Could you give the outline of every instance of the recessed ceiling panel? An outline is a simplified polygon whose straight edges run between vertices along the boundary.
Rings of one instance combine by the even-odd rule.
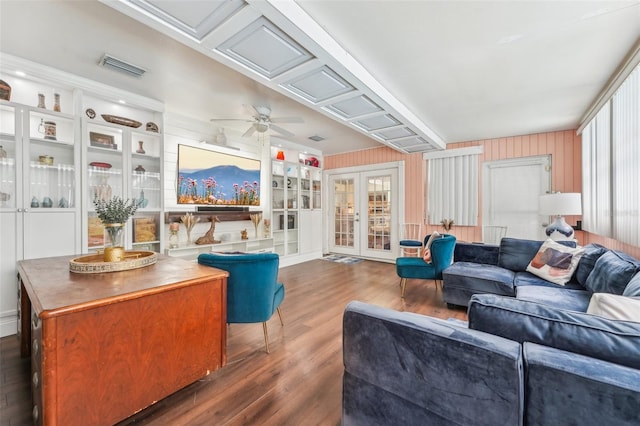
[[[190,0],[177,2],[173,0],[130,0],[130,2],[152,15],[156,19],[166,24],[176,30],[186,34],[200,41],[215,28],[247,4],[242,0],[230,0],[194,1]]]
[[[273,78],[313,58],[309,52],[264,17],[261,17],[216,48],[219,52],[240,63],[269,79]]]
[[[399,141],[394,141],[388,142],[389,145],[397,149],[404,151],[408,153],[421,152],[428,151],[436,149],[428,142],[424,138],[420,137],[411,138],[403,139]]]
[[[401,125],[401,122],[396,119],[390,114],[384,114],[352,122],[353,124],[365,131],[369,132],[385,128]]]
[[[406,127],[399,128],[395,128],[386,130],[381,130],[373,134],[381,138],[386,141],[395,139],[408,137],[417,135],[416,133],[410,129]]]
[[[339,95],[347,93],[355,90],[353,86],[346,81],[328,67],[324,66],[291,80],[281,85],[283,87],[315,104]]]
[[[324,107],[324,109],[347,120],[364,115],[381,111],[383,109],[366,96],[362,95],[360,96],[344,100]]]

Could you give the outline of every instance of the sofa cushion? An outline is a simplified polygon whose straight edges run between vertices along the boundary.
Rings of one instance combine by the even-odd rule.
[[[625,289],[623,293],[624,296],[635,297],[640,297],[640,273],[639,271],[632,279],[628,284]]]
[[[515,273],[507,269],[492,265],[480,264],[469,262],[457,262],[452,265],[443,271],[443,277],[447,288],[461,288],[473,293],[486,293],[507,295],[514,296],[515,294],[513,283]]]
[[[517,272],[521,272],[526,271],[527,267],[542,245],[543,241],[530,240],[510,238],[502,238],[499,249],[498,266]],[[563,241],[559,243],[568,247],[574,247],[577,245],[572,241]]]
[[[525,363],[525,391],[526,405],[524,425],[636,425],[640,424],[640,410],[638,410],[638,396],[640,392],[640,371],[608,362],[532,343],[524,343],[523,352]]]
[[[523,377],[521,347],[518,343],[492,335],[472,331],[448,321],[417,314],[396,311],[358,302],[351,302],[346,307],[343,319],[343,359],[344,365],[343,424],[427,424],[432,425],[469,424],[481,425],[520,424],[523,414]]]
[[[486,332],[520,342],[527,341],[549,346],[640,369],[640,327],[637,323],[624,321],[614,321],[585,313],[562,310],[538,303],[501,296],[484,294],[471,296],[468,312],[469,328]]]
[[[525,300],[539,303],[560,309],[582,312],[586,312],[591,299],[591,292],[584,290],[574,290],[558,287],[522,286],[516,288],[516,299]]]
[[[589,275],[593,269],[597,261],[602,255],[609,250],[598,244],[590,244],[584,247],[585,251],[578,265],[575,275],[577,282],[584,286],[585,283]]]
[[[622,252],[610,250],[603,254],[597,261],[592,271],[589,275],[585,283],[585,287],[595,293],[609,293],[621,295],[630,281],[640,269],[640,262],[632,257]]]
[[[640,323],[640,297],[637,298],[605,293],[594,293],[591,298],[590,302],[588,306],[587,313],[600,316],[614,320],[632,321]]]
[[[514,283],[514,287],[528,286],[549,287],[556,288],[560,287],[556,284],[545,280],[544,279],[532,274],[529,272],[519,272],[515,274]],[[573,289],[582,290],[586,289],[573,279],[567,283],[562,287],[566,289]]]
[[[527,271],[548,281],[561,285],[566,284],[571,278],[578,266],[578,262],[584,253],[584,248],[572,248],[566,247],[548,238],[542,245],[527,267]]]

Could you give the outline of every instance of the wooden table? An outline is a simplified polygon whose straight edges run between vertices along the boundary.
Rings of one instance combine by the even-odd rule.
[[[156,264],[135,270],[97,274],[80,274],[69,272],[70,256],[19,261],[18,266],[21,355],[31,356],[32,374],[33,416],[35,424],[58,425],[107,425],[120,421],[221,367],[226,363],[226,290],[227,272],[183,260],[160,255]]]

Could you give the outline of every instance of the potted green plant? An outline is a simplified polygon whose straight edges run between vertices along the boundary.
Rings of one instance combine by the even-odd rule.
[[[124,227],[129,218],[134,215],[138,207],[137,203],[135,199],[127,199],[126,201],[119,197],[115,196],[108,200],[94,198],[93,202],[97,216],[101,221],[105,229],[105,245],[104,258],[105,262],[110,262],[123,260],[125,252],[124,247]]]

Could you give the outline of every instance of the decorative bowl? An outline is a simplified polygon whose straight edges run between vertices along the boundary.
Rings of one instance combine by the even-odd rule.
[[[130,127],[136,128],[141,127],[142,123],[134,120],[122,117],[111,115],[105,114],[101,114],[101,116],[104,120],[108,122],[125,126]]]

